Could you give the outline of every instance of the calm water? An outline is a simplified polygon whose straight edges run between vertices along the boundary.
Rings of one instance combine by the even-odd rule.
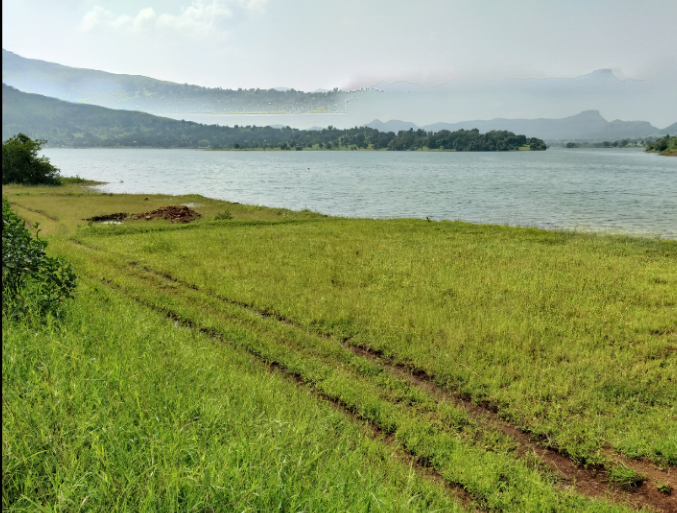
[[[619,232],[677,238],[677,158],[661,157],[633,149],[585,150],[551,149],[545,152],[474,153],[374,152],[219,152],[186,150],[48,149],[43,152],[66,174],[110,182],[101,189],[110,192],[184,194],[193,193],[243,203],[298,209],[306,208],[331,215],[374,218],[411,217],[543,227]]]

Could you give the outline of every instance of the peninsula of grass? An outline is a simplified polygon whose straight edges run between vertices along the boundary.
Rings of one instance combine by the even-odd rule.
[[[71,261],[82,282],[62,318],[42,325],[3,318],[3,508],[8,510],[269,511],[463,511],[469,508],[496,511],[624,511],[641,508],[668,511],[673,498],[656,490],[673,488],[677,457],[677,241],[447,222],[331,218],[320,214],[242,205],[195,196],[111,195],[74,184],[57,187],[6,186],[3,192],[16,212],[33,226],[38,221],[52,253]],[[116,212],[139,212],[188,202],[203,218],[188,224],[144,220],[105,225],[82,220]],[[589,488],[559,471],[515,433],[572,462],[597,480]]]
[[[661,138],[660,138],[655,141],[648,144],[645,151],[650,152],[658,153],[664,156],[677,156],[677,137],[667,135]]]

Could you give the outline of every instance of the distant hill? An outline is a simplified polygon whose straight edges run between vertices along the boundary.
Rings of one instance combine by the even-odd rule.
[[[454,130],[477,127],[481,130],[509,130],[533,136],[537,136],[547,140],[562,140],[566,139],[585,140],[631,138],[651,136],[657,134],[660,130],[648,122],[640,121],[627,121],[615,120],[610,122],[603,118],[597,110],[589,110],[576,115],[560,119],[505,119],[499,118],[487,121],[476,120],[450,124],[444,123],[438,123],[424,127],[427,130],[438,131],[443,129]]]
[[[333,128],[323,129],[316,127],[310,130],[251,126],[227,127],[175,120],[141,112],[109,109],[104,107],[67,102],[41,95],[22,92],[3,83],[2,90],[2,136],[4,140],[17,133],[22,132],[33,138],[46,139],[50,146],[93,147],[211,148],[218,149],[276,148],[301,150],[308,147],[327,149],[386,149],[400,151],[428,149],[442,149],[462,151],[505,151],[521,149],[544,150],[546,145],[541,140],[505,131],[482,134],[477,130],[448,132],[431,135],[421,130],[404,132],[398,135],[365,127],[356,127],[344,130]]]
[[[413,123],[397,120],[390,120],[386,122],[382,122],[377,119],[365,125],[363,125],[383,132],[390,132],[397,133],[400,131],[405,131],[411,129],[417,130],[419,127]]]
[[[159,114],[208,113],[304,113],[345,112],[348,104],[360,95],[361,91],[347,92],[338,90],[308,93],[285,88],[237,90],[210,88],[164,81],[138,75],[115,74],[102,71],[64,66],[59,64],[38,60],[25,58],[3,49],[2,60],[2,81],[22,91],[40,94],[72,102],[84,103],[118,109],[137,110]]]
[[[661,130],[660,133],[662,135],[677,135],[677,122]]]
[[[603,118],[597,110],[589,110],[573,116],[559,119],[512,119],[498,118],[490,120],[474,120],[455,123],[437,123],[420,127],[427,131],[437,132],[443,130],[451,131],[476,128],[483,132],[494,130],[507,130],[517,133],[524,134],[529,137],[537,137],[547,140],[596,140],[651,137],[671,133],[677,133],[677,123],[661,131],[647,121],[627,121],[615,120],[610,122]],[[384,122],[376,120],[364,126],[386,131],[408,130],[410,128],[419,128],[412,123],[395,120]]]

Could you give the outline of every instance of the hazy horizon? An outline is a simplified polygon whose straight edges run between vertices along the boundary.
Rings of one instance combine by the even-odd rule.
[[[653,0],[648,7],[629,0],[525,2],[423,0],[419,2],[374,0],[368,3],[351,0],[319,3],[308,0],[223,0],[161,1],[66,0],[59,2],[10,0],[3,3],[3,48],[25,57],[115,73],[140,75],[181,83],[236,89],[289,87],[304,91],[338,88],[348,90],[400,81],[423,86],[412,93],[392,91],[353,106],[356,121],[400,119],[418,124],[492,118],[562,118],[587,110],[599,110],[606,119],[646,120],[661,128],[677,121],[677,59],[671,49],[677,46],[677,35],[672,20],[677,19],[677,1]],[[611,70],[598,81],[580,80],[596,70]]]

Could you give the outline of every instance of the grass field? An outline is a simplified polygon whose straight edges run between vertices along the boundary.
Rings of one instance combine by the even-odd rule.
[[[450,222],[356,220],[228,203],[199,197],[106,195],[71,185],[59,188],[8,187],[3,190],[17,212],[31,223],[39,222],[52,251],[72,260],[84,282],[61,328],[49,327],[34,336],[32,327],[2,322],[5,405],[3,443],[3,505],[29,509],[30,490],[38,490],[48,508],[76,509],[85,497],[84,509],[129,496],[132,509],[230,511],[232,501],[241,510],[329,511],[408,510],[574,511],[677,510],[675,496],[677,457],[677,242],[664,240],[614,237]],[[116,212],[138,212],[189,201],[204,219],[184,226],[159,221],[104,225],[83,222],[83,218]],[[246,446],[245,456],[235,458],[232,446]],[[271,425],[287,425],[279,441]],[[98,470],[118,476],[106,484]],[[131,445],[120,431],[137,432]],[[331,487],[351,481],[345,493]],[[226,210],[232,220],[212,220]]]

